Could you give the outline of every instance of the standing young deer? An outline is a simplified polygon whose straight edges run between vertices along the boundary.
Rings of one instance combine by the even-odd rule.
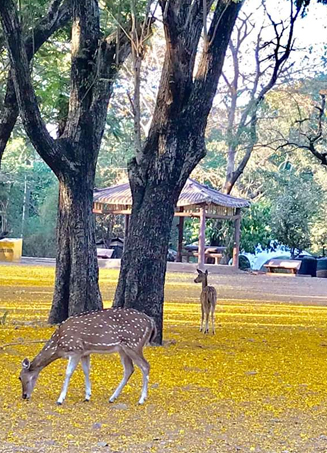
[[[212,286],[208,286],[208,279],[207,281],[208,274],[207,270],[204,272],[197,268],[198,275],[194,281],[196,283],[202,283],[202,291],[200,296],[201,308],[202,313],[201,320],[200,331],[203,331],[205,333],[209,333],[209,314],[211,313],[212,328],[213,334],[215,333],[214,316],[216,306],[217,298],[217,294],[216,289]],[[205,317],[205,329],[203,330],[204,315]]]
[[[22,399],[29,399],[36,383],[40,371],[54,361],[60,358],[68,358],[68,362],[65,380],[57,404],[61,405],[65,399],[70,379],[80,360],[85,377],[85,401],[89,401],[91,396],[91,386],[89,377],[91,353],[119,353],[124,370],[124,377],[108,401],[112,402],[117,398],[128,381],[134,370],[133,362],[140,368],[143,376],[143,386],[139,404],[143,404],[147,397],[147,393],[150,367],[143,355],[143,347],[154,339],[156,335],[156,328],[154,320],[146,315],[133,309],[111,308],[71,317],[61,324],[40,352],[31,362],[26,358],[22,363],[22,369],[19,378],[22,384]]]

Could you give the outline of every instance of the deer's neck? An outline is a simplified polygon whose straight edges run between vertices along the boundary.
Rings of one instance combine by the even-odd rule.
[[[205,276],[203,281],[202,282],[202,289],[206,288],[208,285],[208,283],[207,276]]]
[[[58,359],[58,355],[55,348],[51,348],[53,347],[47,343],[37,356],[32,360],[31,364],[31,368],[32,370],[36,370],[40,372],[42,369],[57,359]]]

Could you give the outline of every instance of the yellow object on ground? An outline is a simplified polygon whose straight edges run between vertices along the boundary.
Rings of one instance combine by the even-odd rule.
[[[145,356],[151,365],[148,400],[142,407],[137,404],[142,379],[140,371],[136,370],[117,401],[110,405],[108,398],[121,379],[122,368],[118,355],[92,355],[91,360],[92,397],[89,403],[84,402],[84,375],[80,365],[72,377],[67,398],[62,406],[55,405],[62,386],[67,362],[63,360],[55,361],[41,372],[31,399],[27,401],[22,399],[21,383],[18,379],[23,358],[34,358],[55,329],[46,323],[51,304],[55,272],[54,267],[0,264],[0,453],[199,453],[327,453],[327,279],[295,278],[242,274],[232,277],[228,275],[209,275],[209,283],[216,287],[219,297],[216,315],[216,334],[205,335],[199,331],[201,312],[199,300],[201,288],[193,282],[195,274],[167,274],[165,290],[164,327],[164,346],[145,348]],[[111,306],[118,278],[118,270],[101,269],[100,282],[105,307]]]
[[[0,240],[0,261],[18,261],[21,259],[22,253],[22,239],[8,238]]]

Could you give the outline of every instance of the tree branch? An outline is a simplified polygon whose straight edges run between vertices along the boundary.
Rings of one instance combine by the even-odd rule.
[[[31,60],[40,47],[48,40],[51,35],[67,24],[71,17],[72,9],[71,0],[53,0],[50,5],[46,14],[32,30],[32,34],[27,37],[25,41],[25,46],[28,59]]]
[[[185,2],[167,1],[159,1],[162,10],[166,43],[166,50],[156,104],[147,142],[143,148],[137,163],[142,169],[134,169],[142,180],[141,173],[146,173],[151,160],[155,158],[153,150],[159,150],[159,154],[164,152],[165,138],[169,128],[165,118],[170,117],[172,121],[180,117],[181,112],[186,110],[189,103],[193,85],[193,74],[196,55],[203,25],[202,9],[203,5],[203,0],[186,0]],[[207,11],[211,6],[214,0],[207,0]],[[158,141],[160,136],[161,143],[158,148]]]
[[[167,45],[166,52],[166,60],[164,67],[162,78],[167,78],[166,96],[162,95],[166,104],[169,105],[171,110],[179,109],[183,109],[189,98],[192,84],[192,78],[196,55],[203,25],[203,0],[187,0],[181,5],[177,2],[159,2],[166,10],[166,20],[164,21],[166,41]],[[214,0],[206,0],[206,7],[209,11]],[[192,29],[192,34],[188,31]],[[207,38],[210,39],[210,34]],[[169,55],[169,62],[167,60]]]
[[[75,141],[80,128],[80,123],[89,122],[92,129],[93,122],[89,116],[89,111],[93,98],[93,92],[94,84],[97,78],[98,64],[97,58],[98,58],[100,35],[99,11],[95,0],[82,0],[73,3],[73,20],[72,31],[71,54],[71,85],[68,116],[65,129],[61,137]]]
[[[298,148],[309,150],[321,163],[322,165],[327,166],[327,152],[318,152],[317,145],[321,140],[323,136],[323,123],[325,116],[326,100],[325,98],[326,96],[324,92],[320,92],[321,99],[321,103],[319,106],[315,106],[315,109],[318,110],[318,116],[317,121],[318,121],[316,133],[312,134],[307,133],[303,132],[299,128],[298,132],[307,142],[308,144],[298,143],[284,139],[284,143],[278,146],[277,149],[288,146],[292,146]],[[297,120],[292,125],[298,124],[300,128],[307,122],[311,119],[306,117],[305,119]]]
[[[71,16],[71,0],[63,1],[54,0],[51,4],[45,17],[41,19],[37,25],[32,29],[32,34],[25,39],[25,48],[29,62],[42,45],[48,40],[51,35],[68,23]],[[0,120],[0,168],[4,151],[18,117],[19,112],[14,85],[12,77],[12,73],[10,70],[7,80],[6,92]]]
[[[289,30],[286,44],[283,44],[282,39],[287,28],[282,21],[277,24],[267,10],[264,0],[262,3],[270,23],[274,30],[275,36],[274,40],[262,43],[261,36],[264,26],[261,27],[256,41],[255,52],[255,58],[256,70],[252,88],[249,94],[250,100],[242,112],[235,135],[229,139],[232,144],[232,148],[228,153],[232,153],[231,158],[231,162],[227,170],[227,174],[225,186],[227,193],[230,193],[237,180],[243,172],[249,160],[256,141],[256,126],[258,118],[258,110],[267,93],[271,90],[276,83],[278,78],[285,68],[284,66],[289,57],[292,50],[294,42],[293,38],[294,32],[294,26],[301,9],[299,6],[294,14],[293,8],[293,4],[291,5]],[[265,59],[260,58],[260,52],[268,47],[274,45],[273,53],[267,57],[268,62],[273,59],[272,69],[272,73],[267,83],[258,90],[260,78],[267,71],[261,68],[261,64]],[[238,164],[236,169],[233,169],[238,146],[239,146],[242,134],[248,126],[250,126],[249,135],[249,142],[246,148],[246,153]],[[229,135],[232,129],[229,126]]]
[[[226,2],[221,0],[217,2],[210,28],[208,34],[209,44],[208,49],[203,51],[195,78],[192,91],[190,105],[193,105],[193,111],[201,111],[200,117],[206,118],[210,110],[214,96],[216,92],[217,84],[222,71],[222,67],[226,50],[234,24],[242,3]]]
[[[25,44],[23,40],[21,27],[16,8],[12,0],[3,0],[0,4],[0,17],[3,28],[5,32],[15,89],[18,103],[25,129],[37,151],[44,160],[55,173],[58,168],[60,163],[62,164],[62,157],[54,141],[48,132],[41,116],[31,80],[28,56],[26,51]]]

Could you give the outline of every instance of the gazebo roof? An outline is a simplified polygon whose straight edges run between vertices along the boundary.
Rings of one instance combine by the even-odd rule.
[[[249,207],[250,204],[248,200],[234,197],[222,193],[218,191],[189,178],[186,183],[181,193],[177,203],[177,207],[184,207],[204,204],[221,206],[228,208],[238,208]],[[102,189],[95,189],[93,201],[98,204],[132,207],[132,197],[129,183],[126,183]]]
[[[249,207],[249,202],[245,199],[238,198],[227,195],[200,183],[190,178],[189,178],[186,183],[181,193],[178,201],[177,206],[185,206],[205,203],[209,204],[213,204],[226,207],[236,208]]]

